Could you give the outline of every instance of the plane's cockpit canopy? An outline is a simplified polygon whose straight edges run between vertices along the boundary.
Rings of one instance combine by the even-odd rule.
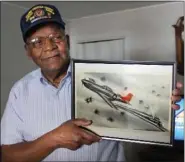
[[[107,91],[113,92],[113,90],[109,87],[105,85],[104,84],[103,89],[109,90]]]
[[[90,78],[89,77],[89,81],[96,83],[94,79]]]

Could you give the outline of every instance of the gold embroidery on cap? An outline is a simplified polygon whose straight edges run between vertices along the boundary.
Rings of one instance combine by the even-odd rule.
[[[52,14],[54,15],[55,14],[52,8],[48,7],[45,7],[46,11],[47,11]]]
[[[33,14],[33,11],[31,10],[27,13],[26,17],[26,21],[28,21]]]
[[[37,6],[33,8],[27,13],[28,14],[24,17],[26,18],[26,22],[30,21],[32,23],[35,19],[35,21],[39,19],[36,18],[40,17],[38,18],[40,19],[45,18],[51,18],[51,15],[54,15],[55,13],[53,9],[49,7],[45,6]]]

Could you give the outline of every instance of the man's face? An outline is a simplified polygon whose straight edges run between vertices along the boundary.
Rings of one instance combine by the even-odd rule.
[[[67,44],[67,41],[65,37],[65,32],[61,29],[55,24],[50,24],[41,27],[37,30],[32,33],[31,36],[28,37],[27,42],[28,42],[26,46],[27,51],[28,55],[43,71],[48,72],[56,72],[60,70],[69,63],[69,52]]]

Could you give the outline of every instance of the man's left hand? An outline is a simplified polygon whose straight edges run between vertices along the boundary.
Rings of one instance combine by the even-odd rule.
[[[181,100],[181,98],[180,94],[181,96],[180,91],[183,86],[182,83],[178,82],[177,81],[176,88],[173,90],[171,100],[172,98],[172,109],[177,110],[181,107],[175,103]]]

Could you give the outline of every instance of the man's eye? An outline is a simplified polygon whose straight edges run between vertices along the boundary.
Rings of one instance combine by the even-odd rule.
[[[33,46],[39,46],[43,44],[43,41],[40,39],[36,39],[32,42]]]
[[[53,37],[53,39],[55,42],[59,42],[64,40],[64,37],[62,36],[57,36]]]

